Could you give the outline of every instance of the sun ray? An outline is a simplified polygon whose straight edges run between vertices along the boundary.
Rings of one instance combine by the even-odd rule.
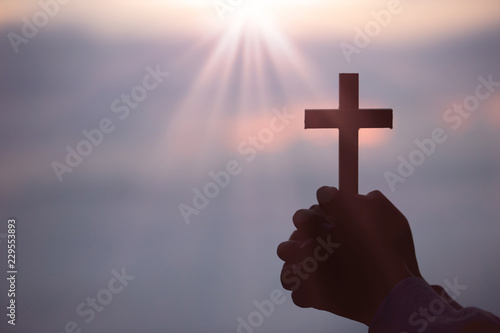
[[[165,141],[169,150],[182,150],[181,156],[197,156],[194,168],[196,173],[201,173],[211,161],[212,154],[227,136],[221,133],[223,125],[229,125],[228,118],[238,121],[238,117],[244,119],[269,115],[273,107],[280,108],[284,105],[274,105],[272,101],[285,99],[291,84],[298,85],[312,94],[312,98],[320,98],[322,89],[312,89],[311,81],[315,83],[314,87],[323,86],[321,76],[316,73],[313,66],[307,62],[301,51],[278,29],[272,17],[266,10],[266,1],[247,1],[218,29],[212,31],[193,47],[196,51],[187,50],[184,62],[189,66],[189,61],[205,59],[197,76],[167,126]],[[208,56],[202,57],[196,52],[203,52]],[[183,125],[191,122],[189,128]],[[183,147],[179,148],[179,141]]]

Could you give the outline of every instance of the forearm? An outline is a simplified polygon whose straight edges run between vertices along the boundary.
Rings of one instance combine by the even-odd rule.
[[[450,333],[487,332],[500,332],[500,319],[488,312],[473,307],[463,308],[448,296],[443,297],[435,291],[443,290],[439,287],[432,287],[420,278],[408,278],[398,284],[386,297],[377,311],[370,325],[369,333],[395,333],[408,332],[429,333],[446,332]]]

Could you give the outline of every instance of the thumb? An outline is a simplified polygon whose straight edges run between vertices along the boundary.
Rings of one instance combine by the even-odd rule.
[[[331,205],[335,199],[339,197],[339,193],[338,189],[334,187],[324,186],[318,189],[316,194],[318,202],[321,206],[326,206],[324,207]]]
[[[334,187],[323,186],[317,190],[317,199],[321,209],[326,213],[334,218],[345,219],[347,220],[354,217],[356,211],[355,207],[359,199],[359,195],[353,198],[348,198],[342,195],[338,189]]]
[[[317,190],[316,196],[320,207],[326,214],[334,218],[339,218],[341,207],[340,197],[340,193],[338,189],[334,187],[324,186]]]

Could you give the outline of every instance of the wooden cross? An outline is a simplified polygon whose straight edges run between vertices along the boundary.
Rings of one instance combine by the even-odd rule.
[[[359,109],[359,75],[341,73],[339,76],[339,109],[305,109],[305,128],[339,128],[339,190],[342,195],[351,196],[358,194],[358,132],[360,128],[392,128],[393,124],[392,119],[392,109]]]

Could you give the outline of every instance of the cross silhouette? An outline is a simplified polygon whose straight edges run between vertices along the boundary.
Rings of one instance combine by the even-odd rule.
[[[359,73],[341,73],[339,76],[339,109],[305,109],[305,128],[339,128],[339,190],[342,195],[351,196],[358,194],[358,132],[360,128],[392,128],[393,124],[392,119],[392,109],[359,109]]]

